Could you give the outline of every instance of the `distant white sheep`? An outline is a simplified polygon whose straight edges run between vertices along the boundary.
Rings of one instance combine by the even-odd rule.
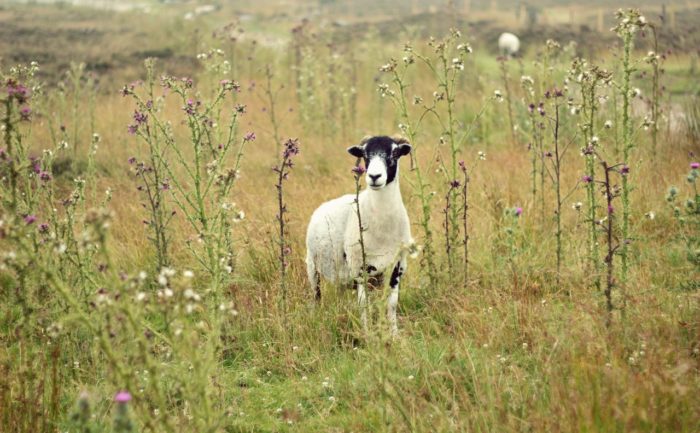
[[[505,32],[500,35],[498,39],[498,44],[499,52],[504,56],[515,56],[518,52],[520,48],[520,42],[519,38],[515,35],[509,32]]]
[[[367,188],[359,194],[359,204],[363,227],[363,237],[368,275],[381,280],[386,270],[393,266],[389,284],[391,292],[388,301],[387,314],[392,334],[396,335],[398,331],[396,312],[399,296],[399,282],[407,267],[406,259],[409,247],[413,244],[408,216],[402,200],[399,184],[399,158],[410,153],[412,146],[404,139],[378,136],[366,139],[359,145],[350,147],[348,151],[351,155],[363,159],[366,169]],[[359,226],[354,194],[349,194],[322,204],[312,215],[307,231],[307,270],[311,288],[316,299],[320,299],[320,276],[331,282],[345,284],[354,282],[357,288],[363,327],[367,326],[366,306],[367,296],[362,275],[362,257]]]

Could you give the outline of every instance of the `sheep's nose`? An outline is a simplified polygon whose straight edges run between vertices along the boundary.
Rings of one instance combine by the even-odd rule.
[[[376,182],[381,176],[381,174],[375,174],[377,175],[369,174],[368,173],[368,177],[372,180],[372,183],[376,183]]]

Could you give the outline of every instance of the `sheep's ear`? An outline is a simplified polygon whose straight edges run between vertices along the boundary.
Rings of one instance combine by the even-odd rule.
[[[393,156],[397,159],[410,153],[412,149],[412,147],[406,140],[402,143],[397,145],[395,149],[393,151]]]
[[[347,149],[348,153],[357,158],[363,158],[364,156],[364,148],[361,146],[359,146],[355,145],[357,146],[352,146]]]

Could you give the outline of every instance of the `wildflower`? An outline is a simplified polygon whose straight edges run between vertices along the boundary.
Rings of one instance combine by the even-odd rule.
[[[521,84],[530,86],[534,85],[534,81],[532,77],[530,76],[525,75],[521,76]]]
[[[588,175],[584,175],[582,178],[582,181],[585,183],[589,183],[593,181],[593,179],[592,177]]]
[[[638,88],[634,88],[632,91],[632,98],[633,98],[637,97],[641,95],[641,90]]]
[[[470,54],[474,51],[469,43],[464,43],[466,44],[460,44],[457,46],[457,50],[460,51],[461,51],[467,54]]]
[[[672,185],[669,189],[668,194],[667,192],[666,200],[670,202],[674,200],[678,193],[678,191],[677,187],[673,186]]]
[[[184,106],[183,109],[188,115],[193,115],[196,113],[197,107],[201,106],[201,101],[195,101],[191,99],[187,99],[185,107]]]
[[[51,174],[45,171],[43,171],[39,173],[39,177],[43,182],[47,182],[51,180],[52,178]]]
[[[255,133],[251,131],[252,132],[248,132],[243,138],[243,140],[247,142],[253,141],[257,138],[256,137]]]
[[[594,146],[599,144],[599,137],[597,136],[593,136],[592,138],[591,136],[590,144]]]
[[[422,103],[423,101],[423,100],[420,96],[414,95],[413,99],[413,103],[414,105],[418,105]]]
[[[29,121],[32,113],[32,109],[26,106],[20,109],[20,119],[23,121]]]
[[[502,102],[503,100],[503,96],[500,90],[495,90],[494,93],[494,97],[497,102]]]
[[[479,151],[477,155],[478,155],[479,160],[483,160],[482,161],[486,160],[486,153],[482,151]]]
[[[464,64],[461,58],[453,58],[452,61],[453,68],[456,70],[464,70]]]
[[[29,225],[33,224],[37,220],[36,216],[32,215],[28,215],[23,218],[23,219],[26,224]]]
[[[655,213],[652,211],[650,211],[644,214],[646,218],[650,220],[654,220],[655,216]]]
[[[359,165],[353,167],[352,171],[355,175],[359,177],[360,176],[366,172],[366,170],[363,166]]]
[[[610,129],[612,128],[613,124],[611,120],[606,120],[604,123],[604,128],[606,129]]]
[[[630,170],[628,166],[627,165],[623,165],[620,170],[620,174],[624,176],[628,174],[629,174]]]
[[[611,204],[609,207],[608,205],[607,211],[608,209],[608,214],[613,214],[614,212],[614,208]]]
[[[41,233],[47,233],[49,230],[49,225],[46,223],[41,223],[38,228],[38,231]]]
[[[576,202],[572,205],[572,209],[579,211],[582,207],[582,202]]]
[[[449,184],[451,187],[452,188],[458,188],[460,186],[460,182],[458,180],[454,180],[449,183]]]
[[[336,400],[334,396],[329,396],[328,400],[331,402],[335,402],[335,400]]]
[[[238,211],[240,212],[237,212],[233,219],[234,222],[240,222],[244,220],[245,218],[245,212],[241,210]]]
[[[515,216],[518,217],[522,215],[523,211],[522,207],[516,207],[514,211]]]
[[[31,92],[28,88],[23,85],[18,83],[11,79],[7,80],[7,93],[9,98],[12,99],[12,98],[16,99],[19,104],[23,104],[30,98]]]
[[[692,170],[696,170],[700,168],[700,162],[691,162],[690,167]]]
[[[132,398],[131,394],[127,391],[120,391],[115,395],[114,400],[116,402],[120,404],[125,404],[129,402]]]

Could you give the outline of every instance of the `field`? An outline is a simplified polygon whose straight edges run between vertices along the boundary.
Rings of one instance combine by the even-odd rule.
[[[568,1],[493,1],[359,2],[266,0],[206,5],[193,2],[5,2],[0,12],[0,432],[700,432],[700,86],[698,70],[700,7],[692,2],[635,2],[641,12],[624,3],[592,2],[589,9]],[[307,279],[305,235],[311,213],[323,202],[364,188],[365,181],[347,149],[367,136],[401,136],[412,144],[412,154],[401,159],[398,178],[415,242],[400,251],[410,255],[400,286],[397,336],[386,317],[389,279],[369,293],[369,324],[364,328],[355,290],[323,281],[318,302]],[[500,57],[495,39],[506,29],[521,35],[522,49],[517,57]]]

